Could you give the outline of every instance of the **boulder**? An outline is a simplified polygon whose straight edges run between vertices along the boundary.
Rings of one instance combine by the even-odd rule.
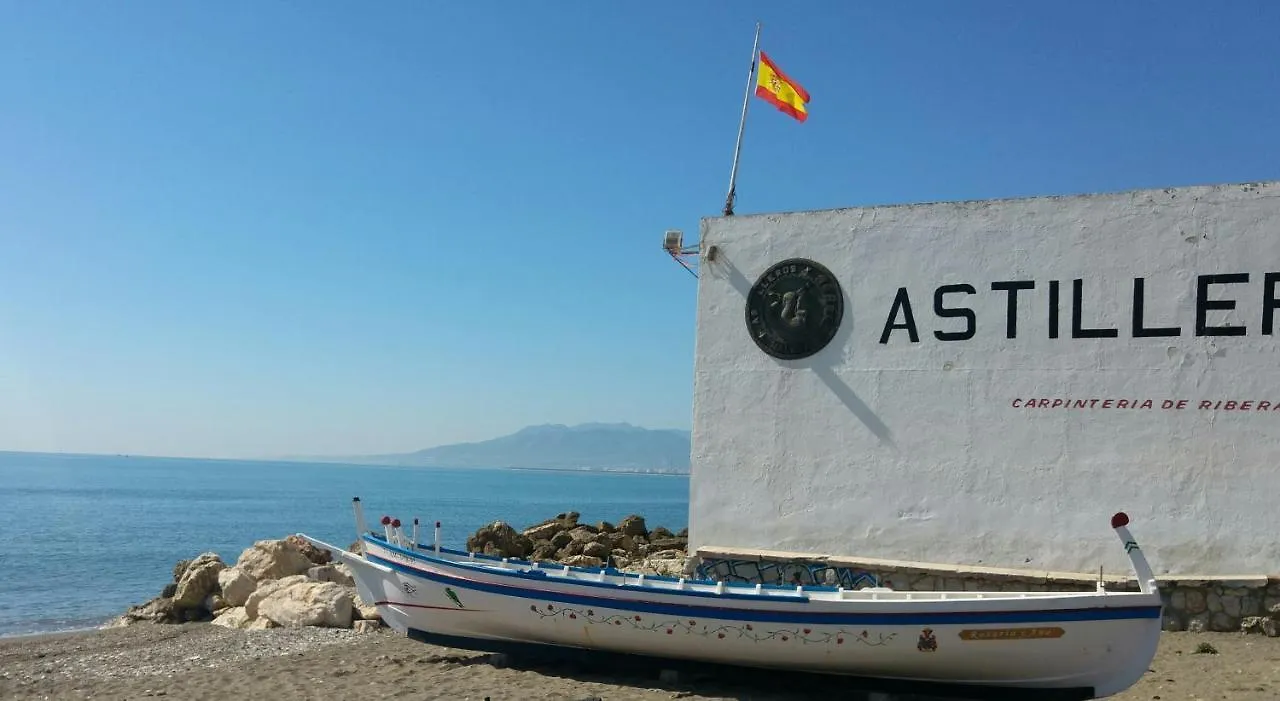
[[[598,542],[590,542],[583,547],[582,554],[586,556],[593,557],[602,561],[610,556],[611,552],[610,548]]]
[[[669,537],[659,538],[655,536],[651,539],[649,544],[652,551],[656,552],[664,550],[677,550],[684,551],[687,547],[687,539],[674,537]]]
[[[354,605],[354,618],[359,620],[374,621],[382,620],[376,606],[364,603],[356,598]]]
[[[354,633],[361,634],[375,633],[379,627],[379,622],[375,620],[363,619],[365,620],[360,620],[354,621],[352,627]]]
[[[312,563],[316,565],[324,565],[330,563],[332,559],[332,555],[328,550],[319,548],[308,541],[295,534],[288,536],[284,539],[286,543],[290,545],[300,552]]]
[[[215,617],[211,624],[233,629],[244,629],[248,627],[251,621],[244,607],[241,606],[227,608]]]
[[[574,540],[568,531],[562,531],[555,534],[550,540],[551,545],[557,549],[557,550],[563,548]]]
[[[559,514],[553,518],[525,529],[522,534],[534,541],[547,540],[553,537],[556,533],[574,528],[579,517],[578,511]]]
[[[564,564],[579,567],[601,567],[603,563],[600,558],[583,555],[570,556],[563,560]]]
[[[638,515],[632,515],[625,517],[618,525],[618,530],[624,534],[634,537],[639,536],[646,536],[648,532],[644,518]]]
[[[264,582],[257,587],[247,598],[244,606],[250,619],[259,619],[259,604],[278,589],[286,587],[296,583],[311,581],[304,575],[291,575],[291,576]]]
[[[346,588],[332,582],[301,581],[277,587],[257,604],[257,617],[268,619],[281,627],[294,628],[308,626],[316,626],[338,628],[350,628],[353,620],[354,610],[352,592]]]
[[[548,541],[541,541],[536,544],[530,559],[536,561],[542,561],[554,559],[558,551],[557,547],[553,545]]]
[[[353,576],[345,564],[328,564],[310,568],[307,572],[307,577],[313,580],[323,582],[333,582],[346,587],[355,587],[355,582]]]
[[[487,525],[483,526],[467,539],[466,546],[469,551],[505,557],[525,558],[533,551],[534,547],[533,541],[528,537],[518,532],[508,524],[502,521],[495,521]]]
[[[261,540],[244,550],[235,564],[235,568],[249,574],[257,583],[305,573],[314,563],[300,550],[286,540]]]
[[[649,537],[651,540],[656,540],[662,538],[671,538],[675,535],[669,530],[662,526],[657,526],[649,533]]]
[[[219,572],[226,567],[218,555],[210,552],[201,555],[189,563],[179,579],[173,597],[173,606],[178,609],[190,609],[202,606],[208,596],[217,590]]]
[[[149,623],[169,623],[177,621],[173,600],[166,597],[158,597],[143,604],[131,607],[120,617],[113,622],[112,626],[127,625],[140,622]]]
[[[223,611],[230,607],[219,593],[212,593],[206,599],[203,604],[204,609],[216,617]]]
[[[218,574],[218,586],[224,601],[231,607],[243,607],[249,596],[257,586],[256,580],[246,572],[235,566],[221,570]]]

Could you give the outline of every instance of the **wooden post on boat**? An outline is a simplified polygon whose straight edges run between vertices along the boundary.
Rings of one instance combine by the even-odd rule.
[[[390,516],[385,515],[381,518],[380,522],[384,528],[384,535],[388,543],[393,542],[392,538],[391,521]]]
[[[413,520],[412,541],[410,545],[410,549],[416,552],[418,548],[419,540],[419,520],[416,516]]]
[[[353,498],[353,504],[356,526],[357,543],[361,556],[366,555],[363,538],[363,533],[365,529],[365,523],[363,513],[361,499],[357,496]]]
[[[441,542],[440,543],[441,521],[437,520],[434,527],[434,549],[437,556],[440,554]]]

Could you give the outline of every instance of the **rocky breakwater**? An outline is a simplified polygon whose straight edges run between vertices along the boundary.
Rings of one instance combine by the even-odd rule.
[[[623,571],[679,577],[687,575],[687,528],[675,533],[661,526],[649,530],[643,517],[636,515],[625,516],[617,525],[606,522],[595,524],[581,523],[579,512],[568,512],[519,531],[503,521],[495,521],[482,527],[467,539],[466,547],[470,551],[489,555],[559,563],[587,567],[611,566]]]
[[[366,631],[378,628],[379,618],[375,607],[359,600],[351,574],[345,565],[332,563],[330,554],[295,536],[277,540],[261,540],[244,550],[233,566],[228,566],[216,553],[208,552],[175,565],[172,579],[158,597],[131,609],[106,625],[115,626],[143,623],[177,624],[191,622],[211,622],[215,625],[239,629],[316,626]]]

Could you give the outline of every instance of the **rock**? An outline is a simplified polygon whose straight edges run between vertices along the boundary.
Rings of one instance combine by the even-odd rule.
[[[575,555],[563,559],[564,564],[579,567],[601,567],[603,563],[600,558],[583,555]]]
[[[160,596],[163,598],[172,598],[175,594],[177,590],[177,582],[170,582],[164,587]]]
[[[252,620],[244,626],[244,629],[249,630],[263,630],[281,627],[267,618],[257,618]]]
[[[551,520],[531,527],[522,531],[522,535],[534,541],[548,540],[556,534],[568,528],[560,522],[555,520]]]
[[[213,593],[208,596],[203,604],[203,608],[215,616],[215,617],[221,612],[229,607],[225,600],[217,593]]]
[[[573,542],[573,537],[569,535],[568,531],[562,531],[555,534],[550,540],[551,545],[558,550],[563,548]]]
[[[559,549],[548,541],[541,541],[536,544],[530,559],[537,561],[553,560]]]
[[[589,542],[594,542],[597,536],[596,532],[584,526],[579,526],[568,532],[572,541],[585,544]]]
[[[1208,612],[1201,612],[1190,618],[1187,624],[1186,631],[1193,633],[1201,633],[1205,632],[1209,629],[1210,615]]]
[[[1242,614],[1243,605],[1240,597],[1232,595],[1232,596],[1222,596],[1222,609],[1225,614],[1234,618],[1239,618]]]
[[[533,541],[528,537],[518,532],[508,524],[502,521],[495,521],[487,525],[483,526],[467,539],[466,546],[469,552],[478,552],[503,557],[526,558],[533,550]]]
[[[375,621],[382,620],[376,606],[364,603],[356,598],[354,605],[354,617],[360,620]]]
[[[117,625],[128,625],[139,622],[152,623],[169,623],[177,621],[173,599],[165,597],[158,597],[143,604],[131,607],[118,620]]]
[[[284,539],[286,543],[290,545],[300,552],[312,563],[316,565],[324,565],[330,563],[332,559],[332,555],[328,550],[319,548],[308,541],[295,534],[288,536]]]
[[[609,557],[611,553],[610,549],[605,545],[598,542],[590,542],[583,547],[582,554],[585,556],[592,557],[602,561]]]
[[[233,629],[245,629],[252,622],[243,606],[229,607],[215,617],[211,624]]]
[[[621,549],[626,552],[629,556],[637,553],[637,543],[632,537],[618,532],[613,540],[613,544],[614,548]]]
[[[674,534],[666,528],[661,526],[657,526],[649,533],[649,537],[651,540],[673,538]]]
[[[618,525],[618,530],[624,534],[634,537],[639,536],[646,536],[648,533],[644,518],[638,515],[629,515],[623,519]]]
[[[1218,632],[1225,632],[1238,631],[1240,628],[1239,620],[1224,612],[1219,611],[1212,614],[1210,621],[1211,630]]]
[[[352,593],[346,588],[332,582],[301,581],[276,588],[257,604],[258,617],[268,619],[282,627],[292,628],[310,626],[317,626],[337,628],[351,628],[354,610]]]
[[[379,627],[379,622],[375,620],[364,619],[360,620],[354,621],[352,627],[353,631],[358,634],[364,634],[373,633],[377,631]]]
[[[617,529],[614,525],[606,521],[603,521],[598,524],[597,528],[599,532],[604,533],[614,533]]]
[[[682,552],[687,549],[687,540],[673,537],[666,538],[654,538],[650,540],[649,546],[652,551],[677,550]]]
[[[1178,611],[1168,610],[1163,613],[1162,622],[1162,630],[1174,632],[1178,632],[1185,629],[1185,625]]]
[[[557,559],[563,561],[568,558],[582,555],[585,545],[583,541],[574,540],[564,547],[559,550],[557,554]]]
[[[311,581],[304,575],[292,575],[281,579],[269,580],[260,584],[247,598],[244,606],[250,619],[259,619],[259,604],[278,589],[290,586],[296,583]]]
[[[313,580],[323,582],[333,582],[346,587],[355,587],[355,582],[353,576],[344,564],[329,564],[310,568],[307,572],[307,577]]]
[[[172,573],[172,581],[175,585],[179,581],[193,560],[179,560],[174,566]]]
[[[218,574],[218,586],[224,601],[231,607],[243,607],[249,596],[257,588],[257,583],[252,576],[237,567],[231,567],[221,570]]]
[[[1185,593],[1185,600],[1186,612],[1194,614],[1199,614],[1207,610],[1207,603],[1203,592],[1197,589],[1188,589]]]
[[[205,553],[190,562],[178,581],[173,598],[173,604],[176,609],[187,609],[200,607],[209,595],[217,590],[219,572],[227,566],[216,553]]]
[[[1241,619],[1240,631],[1247,634],[1260,634],[1264,633],[1262,623],[1270,619],[1258,616],[1251,616]]]
[[[1268,637],[1280,637],[1280,623],[1273,619],[1267,618],[1263,620],[1261,625],[1263,633]]]
[[[678,533],[677,531],[676,537],[685,538],[687,541],[688,535],[688,527],[682,528]]]
[[[244,550],[235,564],[235,568],[248,574],[260,584],[267,580],[273,580],[305,573],[314,563],[301,551],[285,540],[261,540]]]

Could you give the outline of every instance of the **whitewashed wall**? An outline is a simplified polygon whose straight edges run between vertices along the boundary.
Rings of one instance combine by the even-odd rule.
[[[1280,182],[1131,192],[1108,195],[893,206],[708,219],[702,222],[695,375],[690,545],[738,546],[961,564],[1127,573],[1127,560],[1107,521],[1114,511],[1127,511],[1157,573],[1231,574],[1280,572],[1280,308],[1263,327],[1267,306],[1280,307]],[[817,355],[799,361],[777,361],[758,349],[747,333],[744,305],[750,287],[769,265],[792,256],[811,258],[834,272],[844,290],[844,320],[834,340]],[[964,331],[966,319],[935,315],[935,288],[951,284],[972,284],[976,294],[947,293],[944,307],[973,309],[975,334],[967,340],[939,341],[934,332]],[[900,329],[881,339],[899,287],[908,293],[919,341]],[[1205,287],[1204,325],[1240,327],[1235,335],[1197,333],[1198,281],[1214,275],[1248,276]],[[1134,336],[1134,278],[1142,278],[1144,327],[1180,327],[1178,336]],[[1111,338],[1072,337],[1073,285],[1080,278],[1081,327],[1116,329]],[[1008,294],[991,284],[1011,280],[1034,281],[1034,288],[1018,292],[1015,336],[1008,337]],[[1059,280],[1058,338],[1050,338],[1049,286]],[[1234,309],[1213,308],[1213,300],[1234,300]]]

